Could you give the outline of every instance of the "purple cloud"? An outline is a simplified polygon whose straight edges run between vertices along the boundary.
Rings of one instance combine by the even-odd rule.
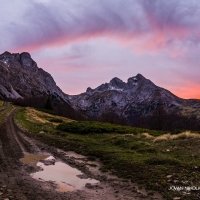
[[[54,73],[56,69],[66,73],[74,71],[79,74],[82,65],[81,74],[81,78],[88,69],[85,80],[88,81],[95,71],[90,69],[98,69],[96,75],[100,74],[109,80],[111,76],[122,75],[127,78],[130,73],[136,74],[139,72],[148,72],[148,76],[159,70],[169,74],[170,68],[184,83],[184,77],[188,77],[195,82],[196,89],[199,83],[198,57],[200,44],[200,2],[197,0],[134,0],[44,0],[20,0],[2,4],[0,8],[0,18],[2,19],[0,25],[0,51],[29,51],[36,59],[40,67],[49,68]],[[102,38],[107,39],[101,46]],[[73,74],[71,80],[78,75]],[[87,46],[86,41],[92,44]],[[112,47],[109,52],[106,48]],[[114,68],[116,71],[111,74]],[[104,44],[109,43],[108,47]],[[91,83],[87,82],[88,87]],[[87,88],[83,84],[82,87]]]
[[[172,0],[162,1],[156,0],[152,1],[146,0],[108,0],[110,1],[104,0],[84,0],[80,1],[76,0],[60,1],[62,0],[25,1],[19,0],[21,3],[16,4],[16,9],[21,9],[19,5],[23,5],[23,8],[20,13],[16,11],[15,18],[11,18],[5,15],[6,11],[9,13],[12,7],[4,6],[3,18],[7,21],[0,26],[0,30],[4,30],[4,36],[10,39],[9,46],[16,48],[39,48],[44,45],[63,45],[72,41],[81,39],[84,40],[93,37],[105,36],[108,37],[115,37],[123,39],[131,38],[144,37],[151,33],[154,38],[159,34],[163,37],[160,41],[160,46],[173,44],[173,40],[179,40],[185,44],[190,43],[196,44],[197,40],[199,43],[200,24],[199,20],[200,16],[200,2],[196,0],[189,1],[179,0]],[[1,43],[5,39],[1,38],[0,41]]]

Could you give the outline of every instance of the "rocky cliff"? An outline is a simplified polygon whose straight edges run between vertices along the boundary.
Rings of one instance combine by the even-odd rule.
[[[12,54],[8,52],[4,52],[4,53],[0,55],[0,97],[1,99],[14,98],[12,99],[19,98],[23,98],[41,96],[49,96],[49,95],[60,98],[67,103],[69,103],[67,95],[63,93],[59,87],[56,84],[51,75],[40,68],[38,68],[37,63],[31,58],[30,54],[25,52],[20,54],[18,53],[14,53]]]
[[[118,78],[114,78],[108,83],[103,84],[96,88],[95,89],[87,88],[86,92],[78,95],[74,95],[69,97],[70,100],[74,109],[80,111],[86,115],[94,118],[98,118],[106,113],[111,112],[117,116],[121,117],[129,121],[133,121],[135,119],[140,116],[146,116],[150,115],[157,109],[162,107],[167,112],[180,112],[183,107],[187,106],[191,107],[195,107],[195,109],[200,111],[200,101],[196,100],[185,100],[178,97],[173,94],[169,91],[163,88],[157,86],[152,82],[144,77],[140,73],[128,79],[126,83]]]
[[[115,117],[122,118],[128,122],[132,122],[136,119],[141,116],[145,117],[151,115],[157,108],[162,108],[167,112],[178,112],[184,115],[196,115],[200,116],[200,100],[185,100],[176,96],[169,91],[163,88],[157,86],[151,81],[139,74],[130,78],[125,82],[115,77],[108,83],[103,84],[94,89],[90,88],[87,88],[86,92],[78,95],[68,95],[62,92],[62,91],[56,84],[51,75],[40,68],[38,68],[37,64],[31,57],[29,53],[13,53],[5,52],[0,55],[0,99],[24,99],[25,103],[27,99],[36,98],[41,96],[50,98],[51,103],[58,114],[69,116],[74,116],[80,113],[90,119],[99,119],[106,114],[109,118]],[[36,99],[32,99],[33,105]],[[111,113],[113,115],[107,115]]]

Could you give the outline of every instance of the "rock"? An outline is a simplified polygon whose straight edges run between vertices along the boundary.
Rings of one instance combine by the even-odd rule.
[[[85,174],[80,174],[82,175],[77,175],[77,177],[79,177],[81,179],[87,179],[89,177]]]
[[[33,61],[29,53],[25,52],[24,52],[20,54],[20,61],[22,66],[26,69],[26,67],[32,68],[33,64]]]
[[[172,175],[167,175],[166,178],[168,178],[168,179],[172,177]]]
[[[45,132],[44,131],[40,131],[39,134],[44,134]]]
[[[94,189],[95,187],[95,186],[89,183],[86,183],[85,187],[89,189]]]
[[[40,160],[40,163],[41,161],[44,165],[48,166],[49,165],[54,165],[55,163],[55,159],[51,159],[53,160]]]
[[[114,90],[114,88],[120,89],[124,89],[124,88],[126,85],[127,84],[118,78],[117,77],[113,78],[110,82],[110,88],[113,89],[111,88],[112,86]]]
[[[92,90],[89,86],[86,91],[86,93],[91,93],[92,91]]]

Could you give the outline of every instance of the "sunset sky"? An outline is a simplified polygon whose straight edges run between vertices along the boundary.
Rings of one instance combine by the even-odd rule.
[[[67,94],[77,94],[86,91],[87,87],[95,88],[101,84],[110,81],[113,77],[117,77],[126,82],[128,78],[136,75],[139,73],[152,81],[157,85],[165,88],[177,95],[183,98],[200,98],[200,0],[18,0],[1,2],[0,11],[0,54],[6,51],[13,53],[29,52],[40,68],[42,68],[51,74],[59,87]]]

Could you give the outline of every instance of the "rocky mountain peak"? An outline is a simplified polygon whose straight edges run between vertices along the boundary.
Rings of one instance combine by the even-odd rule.
[[[20,54],[20,62],[23,68],[28,68],[28,69],[30,72],[35,71],[37,70],[37,66],[36,62],[32,61],[34,60],[32,59],[30,54],[26,52],[24,52]],[[16,57],[18,56],[17,54]]]
[[[20,60],[22,65],[25,65],[30,66],[31,65],[33,60],[32,59],[30,54],[26,52],[22,52],[24,53],[18,54],[16,55],[20,55]]]
[[[6,51],[1,55],[3,56],[7,56],[11,55],[11,53],[7,51]]]
[[[86,91],[87,94],[91,94],[96,91],[101,92],[107,91],[111,90],[124,92],[128,90],[134,91],[135,90],[139,87],[143,86],[146,87],[148,86],[155,87],[154,83],[147,79],[142,75],[140,74],[135,75],[137,76],[130,77],[127,81],[127,83],[122,81],[122,80],[117,77],[115,77],[112,79],[111,79],[109,83],[106,83],[102,84],[96,88],[94,89],[88,87]]]
[[[108,111],[125,118],[127,120],[131,120],[136,118],[139,116],[147,116],[151,114],[159,107],[165,108],[167,112],[174,110],[176,107],[177,111],[184,101],[171,93],[167,90],[159,87],[154,84],[151,80],[147,79],[141,74],[138,74],[129,78],[126,83],[116,77],[112,79],[109,83],[105,83],[94,89],[88,88],[86,93],[83,93],[79,95],[71,96],[71,101],[72,105],[75,110],[82,110],[87,116],[94,117],[100,117],[104,115]]]
[[[0,60],[4,62],[9,59],[11,59],[12,55],[10,52],[5,51],[4,53],[0,55]]]
[[[146,80],[146,79],[142,74],[138,73],[135,77],[139,80]]]
[[[30,54],[28,52],[24,52],[20,54],[18,53],[11,53],[7,51],[0,55],[0,61],[5,63],[4,64],[8,67],[17,68],[19,69],[22,68],[26,70],[27,70],[28,73],[38,70],[36,69],[38,68],[36,62],[32,59]]]
[[[91,87],[88,87],[86,91],[86,93],[91,93],[93,91]]]
[[[138,80],[137,76],[136,76],[129,78],[127,82],[128,87],[131,88],[134,86],[136,86],[138,82]]]
[[[153,83],[153,82],[148,79],[146,79],[143,75],[139,74],[136,74],[138,75],[132,77],[128,79],[127,84],[129,87],[130,88],[134,87],[132,86],[145,87],[153,87],[153,88],[157,86]]]
[[[110,81],[111,84],[118,83],[124,82],[122,80],[117,77],[114,77],[114,78],[110,80]]]
[[[110,81],[109,85],[114,88],[118,88],[123,89],[125,87],[126,83],[125,83],[120,79],[116,77],[114,78]]]
[[[41,96],[52,95],[57,96],[67,102],[68,102],[68,96],[62,92],[53,79],[51,75],[40,68],[38,68],[37,63],[32,59],[30,54],[27,52],[19,53],[15,53],[5,52],[0,55],[0,74],[1,72],[0,81],[0,99],[9,98],[21,98],[35,96]]]

